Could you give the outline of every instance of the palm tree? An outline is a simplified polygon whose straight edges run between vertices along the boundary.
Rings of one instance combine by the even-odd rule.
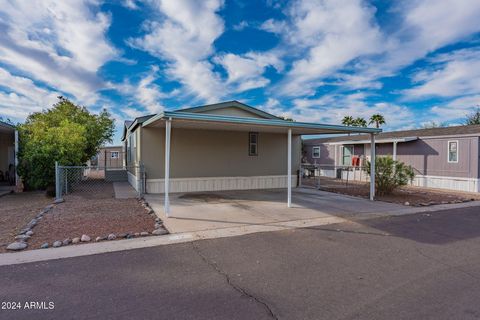
[[[367,127],[367,122],[364,118],[360,117],[357,117],[354,121],[353,126],[360,127]]]
[[[373,114],[370,118],[369,124],[375,123],[375,127],[378,128],[382,125],[386,123],[385,120],[384,116],[380,114]]]
[[[353,126],[355,122],[354,118],[351,116],[344,116],[344,118],[343,118],[341,123],[346,126]]]

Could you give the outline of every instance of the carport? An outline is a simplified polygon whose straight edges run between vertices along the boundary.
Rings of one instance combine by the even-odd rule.
[[[365,133],[370,134],[370,142],[372,146],[375,146],[375,134],[381,132],[381,129],[361,127],[351,127],[335,125],[289,121],[278,119],[266,119],[226,116],[200,113],[196,113],[172,111],[165,111],[154,116],[143,123],[143,127],[149,127],[164,128],[165,132],[164,173],[164,181],[163,193],[164,195],[163,210],[167,218],[170,212],[170,183],[171,153],[172,143],[171,138],[172,134],[176,129],[234,131],[259,132],[285,134],[287,147],[287,153],[284,155],[287,159],[287,165],[285,168],[287,179],[287,188],[285,198],[288,208],[292,208],[292,135],[314,135],[337,134]],[[375,147],[372,147],[371,152],[372,163],[371,168],[370,200],[374,201],[375,195]]]

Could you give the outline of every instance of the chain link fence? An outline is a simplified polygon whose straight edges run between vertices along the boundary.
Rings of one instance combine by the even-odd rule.
[[[115,167],[93,166],[64,166],[56,164],[56,199],[62,199],[65,195],[74,194],[89,198],[107,197],[111,197],[114,190],[113,184],[116,182],[128,182],[135,188],[140,198],[145,192],[145,172],[143,166],[125,166]]]
[[[367,168],[363,166],[339,166],[315,164],[302,164],[300,169],[299,180],[299,186],[343,193],[355,195],[368,195],[370,187],[370,177],[367,172]]]

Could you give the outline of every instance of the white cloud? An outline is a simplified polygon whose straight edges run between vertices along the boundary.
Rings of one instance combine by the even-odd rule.
[[[19,120],[23,119],[31,113],[40,111],[56,102],[58,94],[47,89],[39,87],[30,79],[23,77],[13,75],[5,69],[0,68],[0,89],[4,89],[0,93],[0,114]]]
[[[137,0],[123,0],[122,4],[123,6],[132,10],[136,10],[138,9],[138,5],[136,1]]]
[[[214,52],[213,43],[223,32],[224,28],[223,20],[216,13],[223,5],[223,1],[217,0],[196,1],[192,0],[180,1],[153,0],[149,2],[161,16],[160,22],[150,22],[150,30],[146,35],[140,38],[132,39],[128,42],[135,47],[147,51],[152,55],[168,61],[169,63],[167,71],[169,75],[183,84],[189,92],[207,101],[213,101],[223,94],[221,77],[214,73],[212,64],[208,61],[208,57]]]
[[[280,21],[272,19],[269,19],[265,21],[260,25],[259,29],[276,34],[281,34],[287,30],[287,23],[284,21]]]
[[[382,114],[386,120],[386,129],[391,130],[403,129],[408,127],[412,127],[412,123],[415,118],[414,114],[408,107],[385,102],[368,103],[365,101],[368,96],[364,93],[355,93],[351,94],[339,95],[335,94],[325,95],[316,99],[312,99],[300,98],[293,101],[294,105],[287,113],[289,116],[298,121],[326,123],[333,124],[341,124],[341,120],[345,116],[362,117],[368,120],[370,116],[376,113]]]
[[[232,91],[244,91],[255,88],[263,87],[269,84],[270,80],[264,77],[263,75],[267,67],[273,67],[279,71],[283,70],[284,64],[274,53],[265,53],[249,52],[243,55],[237,55],[230,53],[218,56],[213,60],[224,67],[228,74],[227,84],[232,85],[233,86]]]
[[[466,49],[447,54],[440,55],[433,59],[435,67],[418,72],[414,75],[413,80],[417,85],[403,92],[408,98],[414,99],[427,96],[450,97],[460,96],[480,93],[480,47],[473,49]]]
[[[235,31],[241,31],[248,27],[249,27],[249,23],[246,21],[245,20],[241,21],[241,22],[237,24],[232,27]]]
[[[161,102],[164,98],[170,97],[168,93],[163,92],[161,87],[157,83],[159,69],[157,66],[153,66],[149,71],[142,75],[141,79],[138,82],[134,83],[127,81],[121,84],[113,85],[113,88],[119,91],[123,95],[125,100],[135,107],[131,107],[123,106],[122,110],[127,116],[132,117],[132,115],[139,116],[139,112],[154,114],[163,111],[164,107]],[[138,109],[140,106],[144,111]]]
[[[8,1],[0,1],[2,12],[0,16],[0,27],[3,31],[0,35],[0,62],[21,70],[25,74],[45,83],[61,91],[74,95],[79,101],[88,103],[96,100],[95,92],[104,85],[97,77],[96,72],[105,62],[116,57],[118,52],[106,40],[105,34],[110,24],[110,17],[104,13],[91,11],[99,6],[99,2],[94,0],[74,1]]]
[[[292,24],[284,36],[286,42],[295,47],[305,48],[305,55],[294,62],[292,68],[288,73],[281,87],[281,94],[296,96],[313,94],[316,87],[321,84],[321,80],[331,75],[353,60],[365,55],[381,52],[383,50],[381,33],[374,20],[375,9],[361,0],[325,0],[321,1],[299,0],[292,5],[288,12]]]
[[[463,123],[465,120],[467,115],[471,113],[480,107],[480,93],[475,95],[471,95],[454,99],[448,102],[443,105],[438,105],[431,108],[429,113],[432,120],[440,123],[443,122],[448,122]]]

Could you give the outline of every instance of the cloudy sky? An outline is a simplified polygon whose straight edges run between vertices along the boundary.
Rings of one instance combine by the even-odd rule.
[[[347,0],[301,0],[285,1],[263,0],[146,0],[101,1],[97,0],[57,1],[41,0],[0,0],[0,116],[21,122],[29,113],[49,107],[60,94],[95,111],[106,107],[120,123],[140,115],[234,99],[275,114],[288,116],[300,121],[338,123],[344,115],[369,117],[372,113],[381,113],[386,117],[388,130],[411,128],[433,121],[460,124],[466,114],[480,105],[480,0],[411,0],[407,1]]]

